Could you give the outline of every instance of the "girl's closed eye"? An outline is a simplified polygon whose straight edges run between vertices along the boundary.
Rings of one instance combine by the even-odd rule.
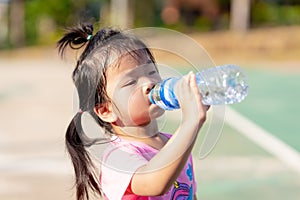
[[[122,88],[123,87],[130,86],[135,84],[137,81],[133,79],[131,79],[127,81],[123,84]]]

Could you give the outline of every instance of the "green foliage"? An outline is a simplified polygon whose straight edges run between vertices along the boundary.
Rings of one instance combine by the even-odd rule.
[[[212,25],[210,21],[206,18],[202,16],[201,16],[197,18],[195,22],[195,26],[201,31],[208,31],[212,29]]]
[[[252,10],[251,16],[252,20],[252,25],[255,26],[276,25],[284,25],[299,24],[300,22],[300,5],[280,5],[277,3],[271,2],[259,1],[253,5]]]
[[[25,22],[26,44],[29,45],[47,41],[57,37],[58,33],[61,35],[62,28],[76,24],[81,21],[85,21],[92,18],[98,22],[100,9],[105,4],[109,4],[111,0],[25,0]],[[201,13],[197,16],[192,24],[187,24],[183,18],[179,19],[177,24],[169,25],[164,24],[161,18],[161,13],[163,5],[163,1],[157,0],[151,0],[147,1],[139,0],[129,0],[133,7],[134,23],[134,27],[149,26],[161,26],[185,32],[190,30],[203,31],[207,31],[217,29],[226,29],[228,28],[230,12],[230,0],[218,0],[220,12],[219,18],[213,22],[204,17]],[[268,26],[298,24],[300,23],[300,0],[252,0],[251,13],[251,27],[264,26]],[[108,9],[106,13],[110,13]],[[110,16],[106,16],[108,20]]]
[[[157,9],[157,4],[156,0],[148,0],[146,4],[145,1],[135,0],[137,1],[132,1],[133,5],[134,13],[135,16],[134,21],[135,26],[139,27],[144,26],[147,24],[147,26],[153,26],[157,25],[157,20],[160,20],[155,17],[160,16],[159,13],[156,13]]]
[[[300,22],[300,7],[299,5],[297,6],[283,6],[279,9],[278,16],[279,14],[278,21],[279,19],[279,24],[288,24],[286,25],[295,24],[299,24]]]
[[[39,37],[43,37],[46,35],[40,36],[39,33],[40,29],[46,26],[42,24],[45,20],[49,22],[54,26],[52,31],[48,26],[45,32],[49,30],[49,35],[55,34],[56,30],[62,27],[65,27],[69,25],[77,23],[82,16],[79,17],[81,10],[85,10],[87,4],[85,0],[76,0],[78,1],[72,0],[29,0],[25,2],[25,21],[26,43],[29,44],[34,44],[38,42]]]

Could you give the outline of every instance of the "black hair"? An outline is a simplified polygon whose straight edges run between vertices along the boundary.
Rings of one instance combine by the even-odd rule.
[[[77,50],[85,46],[84,50],[77,61],[76,66],[72,74],[73,81],[78,93],[79,99],[79,106],[81,111],[74,116],[66,131],[65,141],[67,150],[71,158],[75,173],[76,180],[75,183],[77,200],[89,199],[89,192],[90,190],[102,197],[101,188],[94,165],[86,148],[98,141],[86,137],[81,125],[81,112],[88,112],[100,126],[104,128],[106,134],[111,137],[114,133],[111,124],[103,121],[98,117],[94,111],[95,106],[111,101],[106,92],[106,68],[113,66],[112,58],[117,59],[129,52],[136,60],[142,55],[146,55],[155,63],[152,53],[142,41],[134,36],[112,28],[105,28],[101,29],[93,35],[93,25],[89,24],[81,24],[76,27],[67,29],[66,33],[57,43],[59,53],[63,57],[68,46],[73,50]]]

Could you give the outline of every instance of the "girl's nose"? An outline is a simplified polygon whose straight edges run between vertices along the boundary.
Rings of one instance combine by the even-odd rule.
[[[151,90],[155,85],[154,83],[147,83],[149,84],[145,84],[143,87],[143,90],[144,94],[149,94]]]

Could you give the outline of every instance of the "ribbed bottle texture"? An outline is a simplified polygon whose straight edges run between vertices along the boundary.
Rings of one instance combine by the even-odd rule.
[[[214,105],[231,104],[238,103],[245,99],[248,93],[248,87],[247,78],[245,74],[239,66],[233,65],[225,65],[206,69],[197,73],[196,76],[196,80],[198,87],[200,93],[202,97],[202,103],[206,105]],[[174,93],[174,87],[176,83],[180,78],[168,78],[159,83],[151,90],[149,94],[149,98],[151,103],[156,104],[160,107],[166,110],[171,110],[180,108],[178,101]]]

